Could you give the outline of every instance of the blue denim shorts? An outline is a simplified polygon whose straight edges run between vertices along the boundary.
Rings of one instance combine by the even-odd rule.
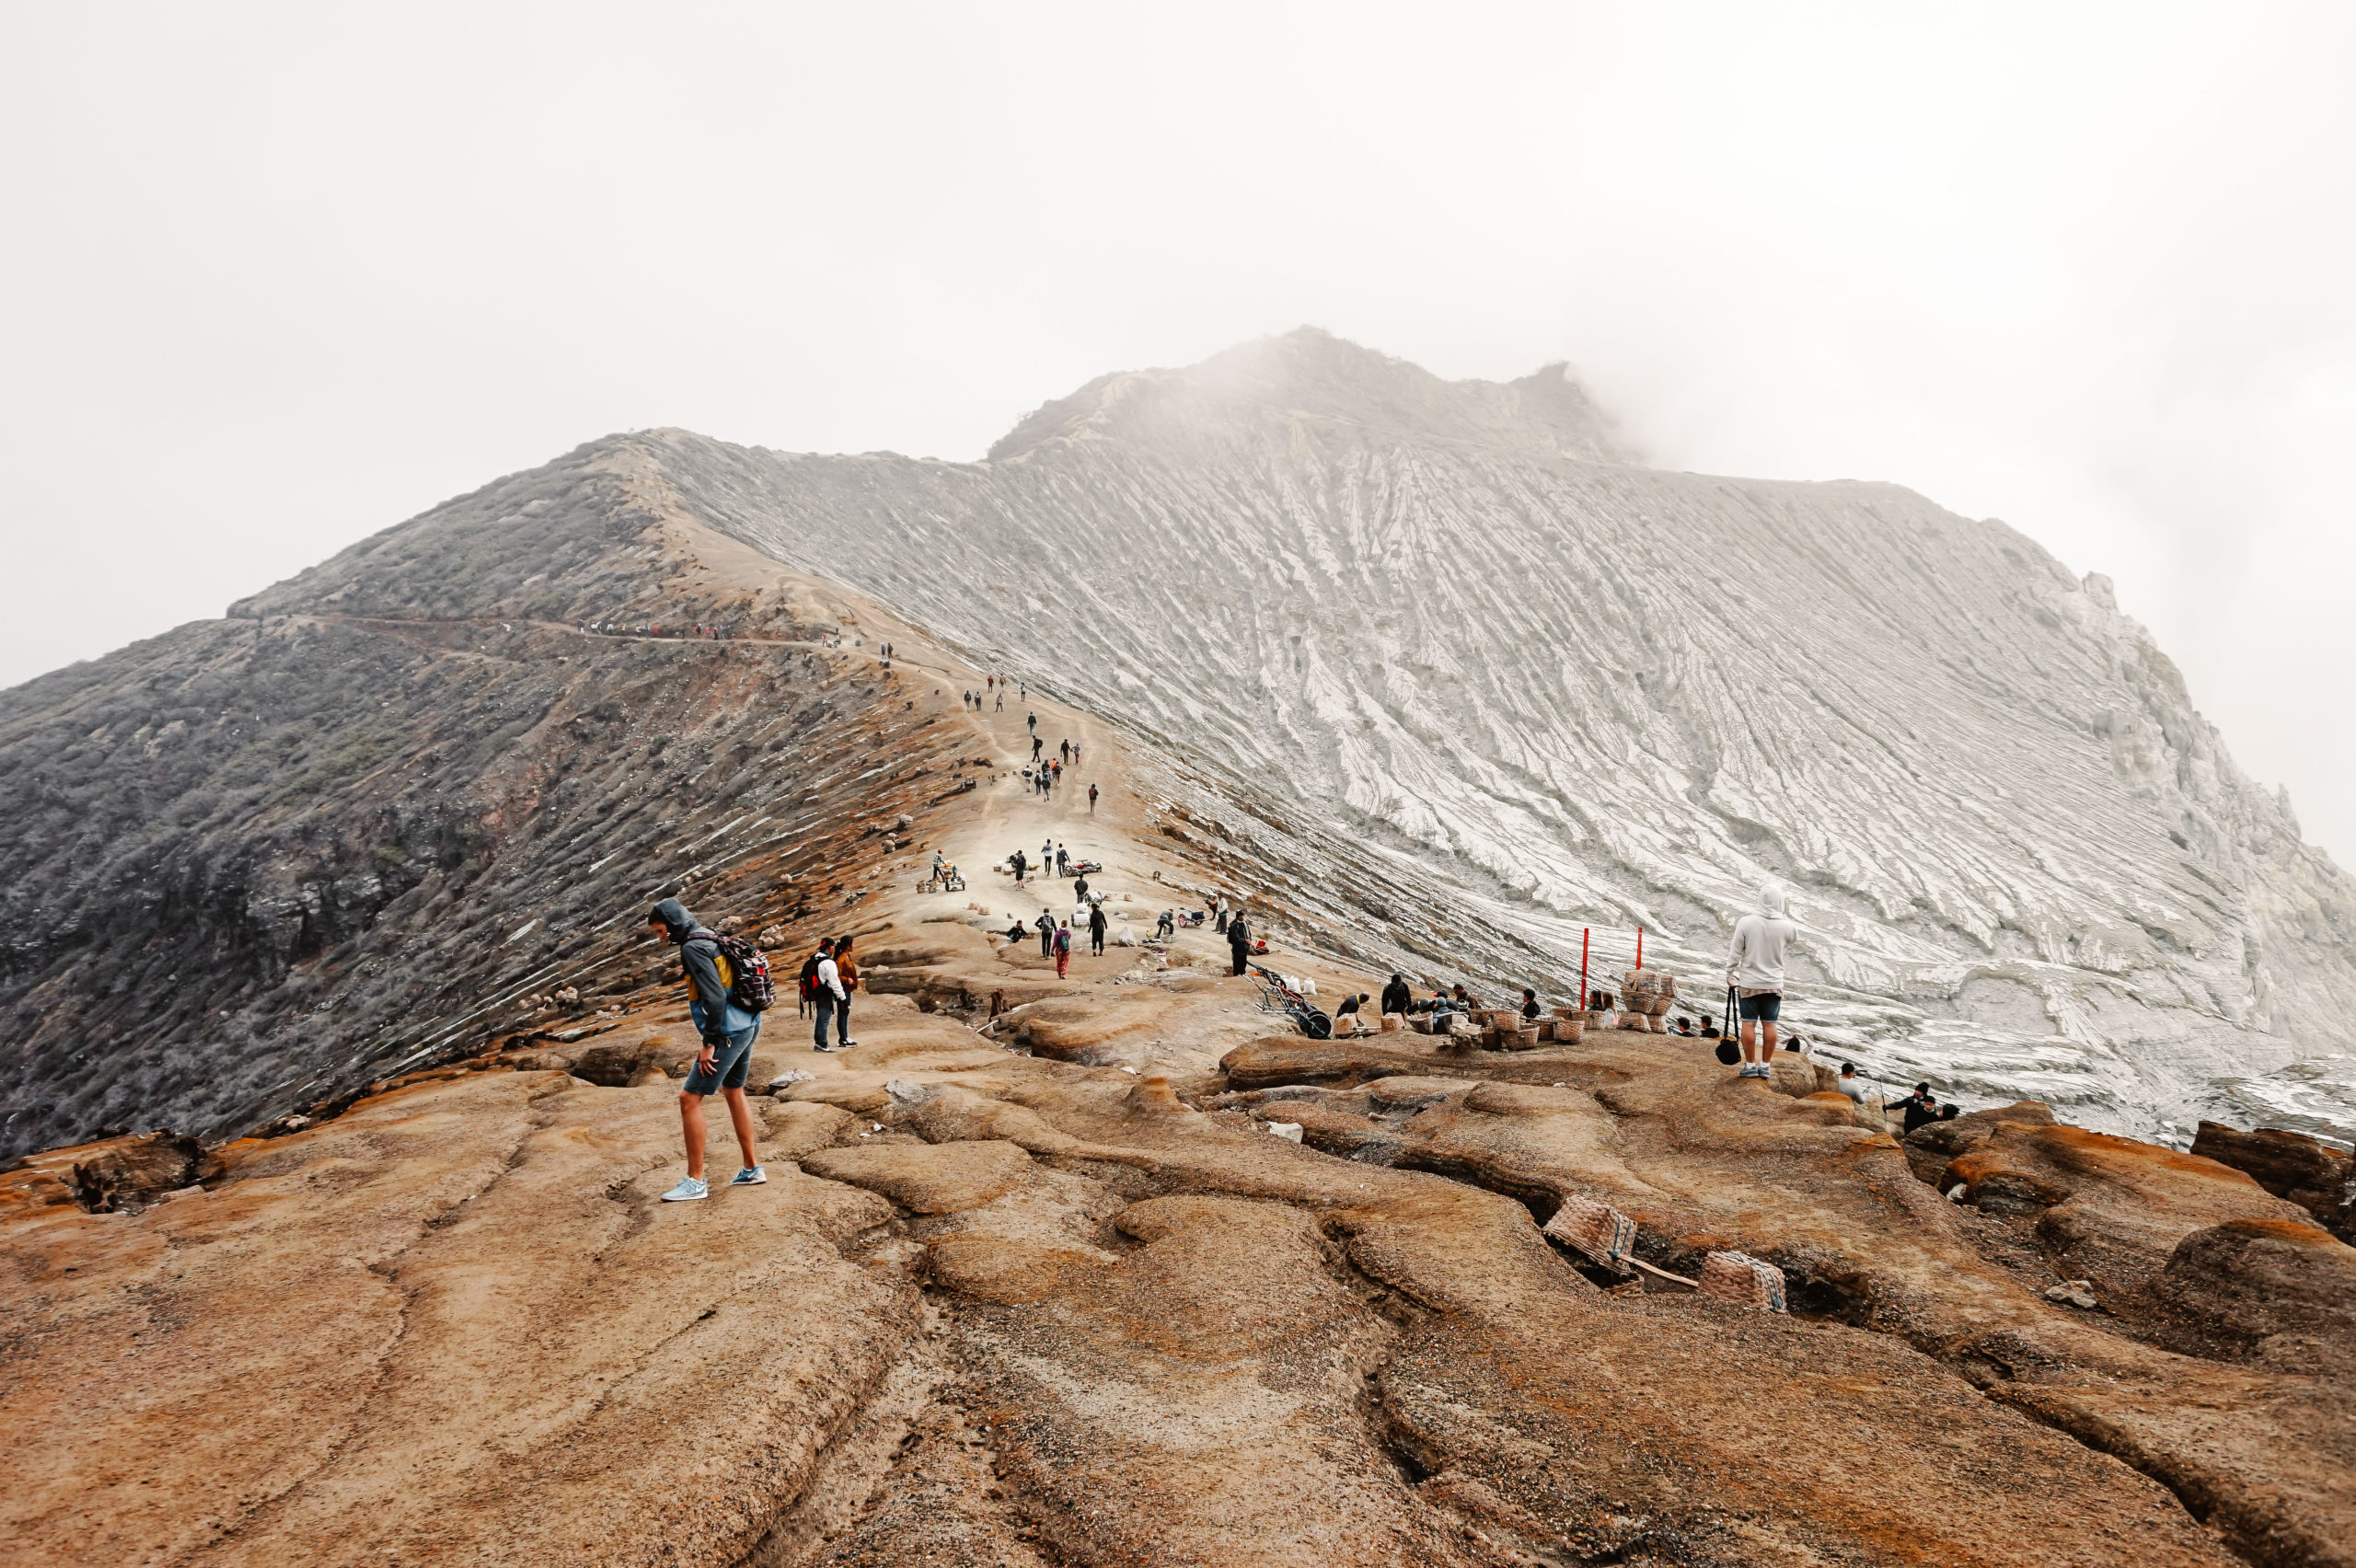
[[[1746,1020],[1779,1021],[1782,998],[1781,993],[1763,993],[1757,995],[1744,995],[1738,998],[1739,1017]]]
[[[721,1089],[744,1089],[747,1081],[751,1049],[759,1033],[760,1020],[757,1017],[750,1027],[729,1035],[726,1043],[716,1052],[713,1068],[709,1072],[693,1067],[682,1089],[682,1092],[706,1097]]]

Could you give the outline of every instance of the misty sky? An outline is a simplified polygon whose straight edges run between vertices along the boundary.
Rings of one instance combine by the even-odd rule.
[[[2356,863],[2356,743],[2345,686],[2355,651],[2356,7],[1326,6],[9,6],[0,13],[0,361],[6,364],[0,682],[12,682],[200,616],[435,502],[614,430],[671,424],[781,448],[976,456],[1024,411],[1106,370],[1184,362],[1308,322],[1455,376],[1508,377],[1565,357],[1663,465],[1778,477],[1888,478],[2026,530],[2153,626],[2250,774],[2288,785],[2310,836]]]

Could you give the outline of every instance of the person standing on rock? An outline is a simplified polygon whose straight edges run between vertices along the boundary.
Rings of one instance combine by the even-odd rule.
[[[859,969],[851,952],[855,938],[847,934],[837,940],[835,953],[840,996],[837,1006],[838,1050],[847,1051],[856,1048],[857,1043],[850,1034],[849,1025],[850,1000],[859,985]]]
[[[679,899],[666,897],[653,907],[648,925],[678,946],[684,973],[688,984],[690,1019],[703,1043],[678,1097],[688,1174],[663,1196],[665,1202],[700,1201],[709,1195],[703,1173],[707,1131],[702,1101],[716,1090],[722,1093],[745,1162],[731,1185],[763,1184],[767,1179],[756,1156],[751,1116],[745,1092],[752,1047],[759,1033],[760,1015],[743,1011],[729,1000],[730,976],[723,975],[716,934],[698,924]]]
[[[1251,938],[1243,917],[1239,912],[1229,920],[1226,927],[1226,932],[1231,953],[1232,975],[1241,976],[1246,974]]]
[[[1738,991],[1742,1063],[1739,1078],[1771,1078],[1784,983],[1784,963],[1798,927],[1787,915],[1785,891],[1780,882],[1771,881],[1761,889],[1755,909],[1737,921],[1728,950],[1727,984]]]
[[[1088,922],[1092,955],[1102,957],[1105,949],[1107,930],[1107,920],[1102,905],[1094,905],[1090,907]]]
[[[1066,920],[1057,926],[1054,938],[1054,955],[1058,979],[1068,977],[1072,948],[1072,936],[1069,922]]]
[[[841,1046],[829,1043],[830,1029],[838,1013],[847,1009],[848,993],[842,985],[834,954],[834,942],[829,939],[821,941],[813,989],[815,1021],[814,1040],[814,1049],[822,1054],[849,1047],[846,1038]]]

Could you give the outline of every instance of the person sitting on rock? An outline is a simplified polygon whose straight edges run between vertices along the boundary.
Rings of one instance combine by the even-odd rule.
[[[1029,933],[1018,917],[1011,920],[1009,929],[1004,934],[1010,944],[1021,944]]]
[[[1842,1066],[1837,1082],[1838,1091],[1861,1107],[1878,1103],[1881,1097],[1870,1081],[1857,1075],[1855,1063],[1844,1062]]]
[[[1900,1101],[1891,1108],[1900,1112],[1903,1118],[1903,1132],[1909,1135],[1923,1124],[1938,1119],[1938,1103],[1928,1082],[1916,1084],[1913,1093]]]
[[[680,900],[667,897],[655,904],[648,917],[648,926],[678,945],[684,974],[688,983],[690,1020],[703,1043],[679,1096],[687,1176],[662,1196],[664,1202],[700,1201],[709,1195],[703,1174],[706,1132],[702,1101],[716,1090],[722,1093],[745,1162],[730,1185],[762,1184],[767,1179],[757,1159],[751,1116],[745,1092],[751,1050],[759,1032],[760,1014],[743,1011],[728,999],[733,977],[725,974],[716,934],[697,923]]]

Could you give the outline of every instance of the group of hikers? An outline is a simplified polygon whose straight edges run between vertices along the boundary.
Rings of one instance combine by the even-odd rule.
[[[733,628],[711,623],[692,623],[687,626],[673,625],[667,628],[661,623],[641,623],[632,624],[577,621],[575,630],[584,635],[644,637],[715,640],[727,640],[736,636]]]
[[[679,1094],[688,1175],[663,1196],[667,1203],[705,1198],[703,1101],[715,1091],[722,1095],[745,1159],[730,1185],[764,1183],[745,1091],[751,1054],[771,992],[766,960],[753,945],[699,925],[678,898],[664,898],[649,915],[649,927],[677,945],[689,992],[689,1015],[702,1044]],[[1740,1078],[1770,1078],[1776,1049],[1799,1050],[1798,1037],[1779,1040],[1785,961],[1797,932],[1782,885],[1770,882],[1734,928],[1725,965],[1730,1009],[1739,1019]],[[1078,931],[1085,931],[1095,955],[1105,950],[1108,924],[1101,893],[1091,895],[1085,875],[1094,867],[1049,840],[1041,846],[1041,867],[1074,879],[1075,909],[1061,918],[1045,908],[1028,928],[1018,917],[1004,934],[1017,945],[1036,930],[1042,959],[1054,962],[1058,977],[1067,977]],[[803,1013],[814,1015],[814,1049],[826,1054],[857,1049],[849,1032],[850,998],[860,981],[851,936],[824,939],[803,963],[798,981]],[[1926,1081],[1890,1102],[1848,1062],[1840,1069],[1839,1091],[1860,1106],[1900,1116],[1905,1133],[1959,1114],[1959,1106],[1940,1102]],[[1429,1014],[1437,1031],[1481,1009],[1480,1000],[1462,981],[1418,1001],[1403,974],[1393,972],[1380,996],[1382,1014]],[[1234,975],[1246,974],[1252,956],[1267,949],[1242,916],[1215,894],[1207,902],[1208,914],[1229,943]],[[1334,1010],[1334,1025],[1362,1028],[1361,1007],[1376,997],[1364,992],[1345,997]],[[1519,1012],[1530,1020],[1543,1016],[1536,989],[1523,987]],[[1173,937],[1179,921],[1174,911],[1164,909],[1157,924],[1156,940]],[[1019,883],[1029,865],[1020,848],[1008,858]],[[1680,1016],[1674,1032],[1692,1035],[1692,1020]],[[1715,1020],[1702,1020],[1703,1037],[1718,1035]]]

